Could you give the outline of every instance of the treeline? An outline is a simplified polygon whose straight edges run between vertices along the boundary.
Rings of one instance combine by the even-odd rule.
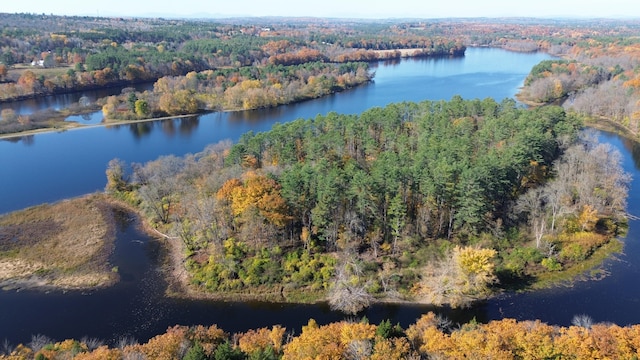
[[[274,65],[295,65],[318,61],[331,62],[369,61],[410,56],[464,55],[465,46],[454,39],[432,38],[416,35],[402,36],[383,29],[384,40],[375,40],[380,36],[364,25],[343,23],[328,23],[319,29],[312,23],[307,28],[294,24],[267,25],[238,23],[232,24],[217,24],[206,21],[69,17],[23,14],[0,14],[3,26],[0,30],[0,101],[9,101],[22,98],[133,82],[150,81],[166,76],[183,75],[195,71]],[[349,36],[350,40],[343,45],[316,41],[315,33],[331,34],[338,38]],[[375,49],[400,49],[407,46],[418,51],[406,54],[398,52],[379,52]],[[378,46],[361,45],[376,42]]]
[[[495,281],[515,282],[534,277],[545,271],[557,271],[586,259],[618,232],[628,184],[613,150],[588,144],[571,147],[581,123],[557,106],[529,110],[518,108],[513,100],[464,100],[456,96],[449,102],[400,103],[369,110],[360,115],[331,114],[275,126],[268,133],[246,133],[234,146],[220,144],[188,158],[164,157],[144,165],[133,165],[133,173],[127,176],[126,165],[114,160],[108,170],[108,191],[141,207],[153,224],[183,243],[192,286],[203,291],[243,292],[257,287],[289,298],[308,291],[328,295],[336,307],[354,313],[377,296],[401,296],[460,306],[489,294]],[[554,201],[544,187],[557,184]],[[529,238],[527,224],[537,229]],[[532,201],[520,200],[522,194]]]
[[[428,312],[406,329],[385,320],[376,326],[365,319],[358,321],[341,321],[319,326],[312,318],[297,336],[281,326],[256,329],[232,335],[215,326],[176,326],[142,344],[130,339],[123,339],[110,348],[98,339],[68,340],[56,342],[43,336],[34,336],[29,344],[14,347],[6,343],[0,359],[26,360],[31,359],[72,359],[76,360],[109,359],[142,359],[222,360],[245,359],[283,360],[312,359],[357,359],[388,360],[433,358],[439,359],[633,359],[640,356],[640,325],[622,327],[610,324],[594,324],[588,316],[574,316],[574,325],[567,327],[552,326],[538,321],[518,321],[507,319],[481,324],[472,322],[456,326],[445,318]]]
[[[106,99],[106,103],[102,108],[105,119],[139,119],[170,115],[191,114],[205,110],[244,110],[273,107],[323,96],[350,88],[370,81],[374,74],[369,72],[367,63],[349,63],[339,64],[314,62],[293,66],[285,66],[245,67],[237,69],[208,70],[200,72],[190,72],[185,76],[160,78],[154,85],[154,90],[141,93],[130,92],[119,96],[112,96]]]

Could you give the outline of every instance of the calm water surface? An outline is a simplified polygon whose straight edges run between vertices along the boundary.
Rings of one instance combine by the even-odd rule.
[[[145,162],[167,154],[181,155],[201,151],[206,145],[226,139],[237,140],[246,130],[267,131],[273,124],[335,111],[341,113],[358,113],[368,108],[393,102],[449,99],[456,94],[470,99],[492,97],[499,100],[513,96],[532,66],[550,57],[543,54],[521,54],[492,49],[470,48],[464,58],[423,59],[381,63],[375,68],[376,76],[373,83],[329,97],[269,110],[210,114],[197,117],[36,135],[10,141],[0,141],[0,213],[101,190],[105,183],[104,171],[109,160],[117,157],[129,162]],[[163,298],[165,284],[156,266],[158,255],[157,245],[136,229],[135,220],[123,217],[120,222],[113,263],[118,266],[123,281],[111,288],[87,293],[0,292],[0,340],[7,338],[11,343],[28,342],[32,334],[44,334],[56,339],[94,337],[111,340],[130,335],[142,342],[174,325],[217,324],[230,333],[279,323],[296,332],[312,317],[322,324],[341,319],[342,315],[331,311],[324,305],[300,305],[261,303],[226,303]],[[475,317],[479,321],[509,317],[520,319],[538,318],[549,323],[567,325],[575,314],[589,314],[596,321],[611,321],[619,324],[640,323],[640,313],[637,309],[640,295],[635,279],[640,278],[640,269],[633,260],[640,254],[640,246],[636,240],[636,222],[631,221],[624,255],[604,265],[611,275],[602,281],[577,283],[572,287],[503,297],[460,311],[413,305],[377,305],[363,313],[373,322],[389,319],[406,327],[426,311],[435,310],[461,323]],[[625,169],[638,178],[638,168],[632,156],[640,151],[613,135],[601,133],[601,139],[622,151]],[[629,201],[631,213],[640,214],[640,197],[632,191],[640,186],[634,179]]]

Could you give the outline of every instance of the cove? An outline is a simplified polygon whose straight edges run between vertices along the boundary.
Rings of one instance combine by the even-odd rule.
[[[128,162],[143,162],[168,154],[180,155],[201,151],[206,145],[226,139],[236,140],[246,131],[266,131],[275,123],[313,117],[331,111],[354,114],[372,107],[400,101],[447,100],[457,94],[465,98],[504,98],[513,96],[533,65],[550,57],[544,54],[511,53],[497,49],[471,48],[462,58],[412,59],[377,64],[375,82],[325,98],[267,110],[227,113],[213,113],[196,117],[44,134],[0,142],[0,213],[101,190],[106,182],[104,173],[109,160],[116,157]],[[163,296],[166,285],[158,268],[159,246],[136,228],[136,220],[121,215],[112,265],[118,266],[122,281],[114,287],[90,292],[68,292],[0,291],[0,340],[7,338],[11,344],[30,342],[31,335],[43,334],[58,340],[87,336],[112,341],[126,335],[143,342],[174,325],[216,324],[227,332],[234,332],[280,324],[297,334],[310,317],[322,324],[342,319],[342,314],[330,311],[325,304],[305,305],[252,302],[239,303],[167,298]],[[551,324],[568,325],[575,314],[591,315],[595,321],[612,321],[622,325],[640,322],[640,315],[633,309],[639,294],[634,285],[640,270],[631,260],[640,252],[634,241],[635,224],[631,221],[625,254],[604,264],[612,274],[602,281],[577,283],[573,287],[499,297],[465,310],[454,310],[418,305],[377,304],[363,313],[373,324],[387,318],[406,327],[427,311],[436,311],[456,322],[465,322],[474,318],[479,321],[510,317],[521,320],[538,318]],[[640,152],[616,136],[600,133],[600,139],[619,149],[623,154],[625,170],[638,175],[632,155]],[[631,192],[629,212],[637,214],[633,206],[637,201]]]

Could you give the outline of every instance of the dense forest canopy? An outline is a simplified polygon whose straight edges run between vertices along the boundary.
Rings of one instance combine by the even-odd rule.
[[[189,72],[224,68],[267,65],[292,65],[318,61],[341,62],[398,58],[402,55],[398,52],[375,52],[379,50],[417,49],[416,56],[463,54],[465,46],[459,41],[439,36],[435,37],[398,34],[382,29],[388,35],[380,36],[366,25],[356,25],[355,30],[338,23],[313,24],[306,28],[294,24],[280,23],[269,24],[251,23],[214,23],[207,21],[198,21],[151,19],[118,19],[79,17],[65,17],[23,14],[0,14],[3,23],[0,33],[0,64],[9,69],[17,65],[42,62],[41,66],[48,68],[64,68],[63,71],[38,74],[31,80],[27,71],[0,74],[2,94],[0,100],[5,101],[26,96],[58,92],[125,82],[134,82],[154,80],[167,75],[184,75]],[[350,36],[344,44],[330,43],[321,39],[324,34],[341,38]]]

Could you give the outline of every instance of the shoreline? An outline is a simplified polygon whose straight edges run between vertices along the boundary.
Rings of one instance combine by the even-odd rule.
[[[181,241],[170,241],[179,239],[162,233],[150,226],[139,210],[128,204],[117,204],[124,208],[140,220],[141,231],[158,241],[162,242],[162,249],[161,262],[158,266],[164,275],[166,283],[165,296],[171,298],[195,300],[212,300],[226,302],[246,302],[253,301],[275,303],[298,304],[314,304],[327,302],[326,293],[305,291],[297,291],[287,294],[282,285],[274,287],[271,292],[259,292],[260,288],[249,289],[244,292],[232,293],[210,292],[200,291],[189,285],[189,274],[184,265],[186,259],[181,255],[184,253]],[[581,263],[540,279],[526,288],[516,290],[507,288],[499,289],[485,298],[476,301],[484,301],[498,297],[508,293],[514,294],[538,291],[551,288],[571,286],[576,282],[601,280],[609,274],[601,268],[606,261],[612,259],[624,250],[624,242],[617,237],[612,237],[609,241],[596,250],[593,256]],[[372,304],[434,305],[428,301],[419,299],[406,299],[396,296],[389,295],[381,297],[374,297]]]
[[[254,301],[274,303],[305,304],[323,303],[327,301],[325,293],[299,290],[288,293],[283,285],[261,289],[269,291],[261,292],[254,289],[236,293],[205,292],[194,288],[189,284],[189,274],[185,266],[184,251],[182,242],[153,228],[137,208],[121,200],[104,193],[93,193],[70,199],[66,199],[51,205],[45,204],[13,212],[17,213],[45,205],[49,206],[76,201],[95,201],[105,208],[100,211],[112,212],[119,210],[136,217],[139,222],[140,231],[150,237],[152,241],[159,241],[162,250],[159,263],[156,265],[163,274],[166,285],[164,296],[171,298],[195,300],[212,300],[226,302],[247,302]],[[101,275],[110,277],[100,282],[86,283],[79,286],[65,285],[53,276],[41,275],[36,271],[27,275],[6,279],[0,279],[0,290],[31,290],[44,292],[93,291],[110,287],[119,281],[117,274],[108,270],[111,262],[107,259],[113,252],[116,241],[114,229],[110,229],[105,237],[105,246],[102,253],[104,263],[96,265],[103,269]],[[614,238],[597,251],[600,255],[589,262],[566,269],[551,278],[541,279],[525,289],[499,289],[483,300],[499,297],[507,293],[522,293],[557,287],[567,286],[580,281],[598,280],[607,275],[601,268],[605,261],[612,258],[621,251],[623,244],[618,238]],[[392,296],[374,297],[373,304],[433,305],[419,299],[405,299]],[[68,277],[77,281],[97,273],[90,271],[81,271]],[[108,225],[109,219],[102,219]]]
[[[102,127],[159,121],[184,118],[220,112],[221,113],[230,112],[251,111],[265,109],[260,108],[248,109],[236,108],[217,110],[212,110],[202,109],[195,113],[179,115],[167,116],[144,119],[120,120],[110,120],[111,122],[103,122],[96,124],[85,125],[75,122],[69,121],[56,121],[53,126],[23,131],[16,133],[12,133],[0,134],[0,140],[19,139],[23,137],[55,132],[59,133],[72,130],[87,129]],[[323,97],[335,95],[343,91],[350,90],[369,83],[373,82],[373,77],[366,81],[338,91],[334,91],[322,96],[300,99],[287,103],[278,104],[269,108],[276,108],[282,106],[291,105]],[[70,113],[63,116],[66,117],[82,114],[82,112]]]

